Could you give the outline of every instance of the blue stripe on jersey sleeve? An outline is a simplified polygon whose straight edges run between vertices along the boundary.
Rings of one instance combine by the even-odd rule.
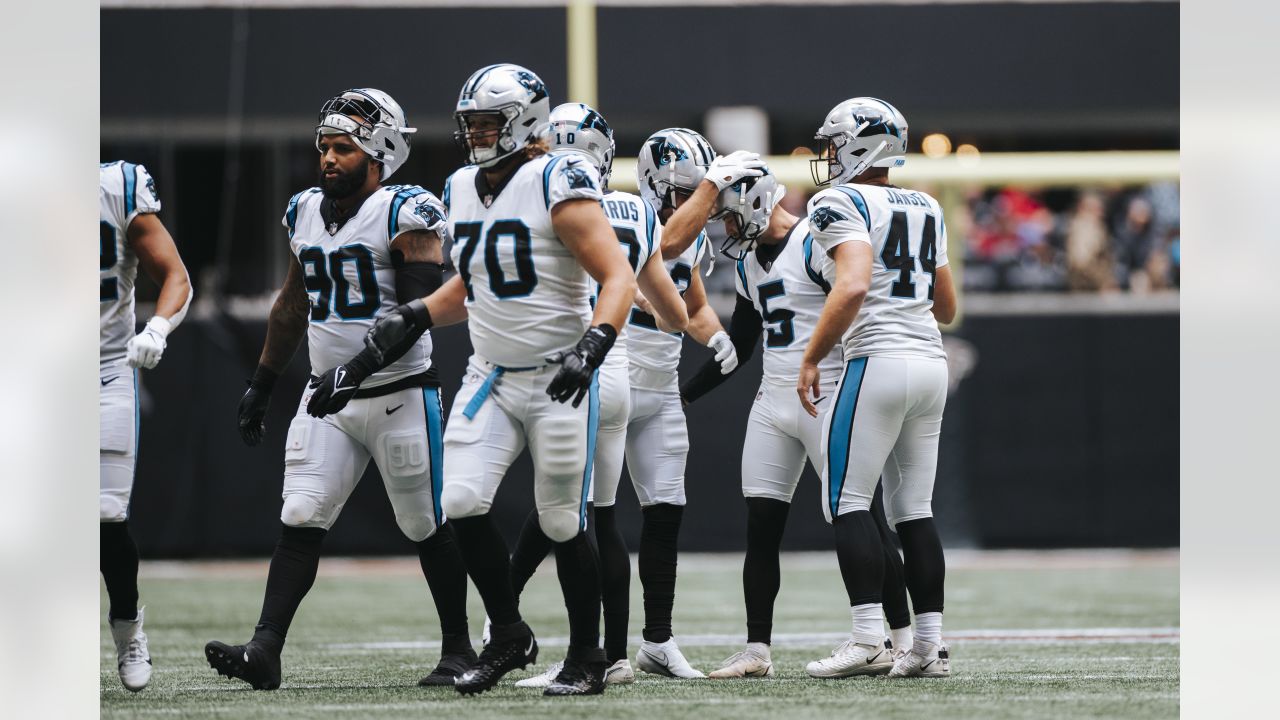
[[[301,191],[291,197],[288,203],[286,214],[286,219],[288,230],[288,235],[291,240],[295,234],[298,209],[300,198],[309,191]]]
[[[811,234],[806,234],[803,244],[805,271],[808,276],[824,293],[829,295],[831,288],[830,284],[812,267],[812,248],[814,240]]]
[[[704,229],[699,234],[695,242],[695,254],[694,258],[695,262],[700,259],[704,242],[708,238]]]
[[[836,188],[851,198],[856,208],[864,218],[868,232],[871,228],[871,223],[866,202],[860,192],[849,187],[841,185]]]
[[[736,261],[737,272],[742,285],[743,291],[750,300],[750,287],[747,282],[745,266],[745,261],[741,259]]]
[[[123,161],[122,160],[121,165],[124,183],[124,205],[126,218],[133,213],[136,208],[137,165]]]
[[[655,224],[656,220],[654,211],[648,203],[642,200],[638,203],[644,208],[646,217],[648,252],[648,256],[652,256],[654,249],[653,245]]]
[[[425,189],[415,185],[402,186],[402,188],[396,194],[390,206],[390,211],[388,222],[388,240],[393,239],[397,233],[398,229],[398,213],[405,202],[412,198],[426,193]]]
[[[550,208],[549,189],[550,174],[552,170],[562,158],[562,156],[552,156],[544,168],[543,175],[544,200],[548,210]]]
[[[443,204],[447,210],[451,210],[451,182],[456,172],[447,177],[444,183],[442,195],[441,199]]]

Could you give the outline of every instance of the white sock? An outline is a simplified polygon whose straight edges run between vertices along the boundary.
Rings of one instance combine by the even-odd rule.
[[[883,612],[881,603],[856,605],[851,608],[852,621],[852,638],[856,643],[874,646],[880,644],[883,640]]]
[[[899,628],[890,630],[890,634],[891,640],[895,649],[899,649],[906,650],[912,647],[913,639],[912,627],[910,625]]]
[[[915,641],[927,643],[937,646],[941,644],[942,613],[938,612],[919,613],[915,617]]]

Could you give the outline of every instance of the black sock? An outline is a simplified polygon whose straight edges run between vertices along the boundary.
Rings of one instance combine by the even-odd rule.
[[[842,576],[851,606],[882,602],[881,594],[884,571],[884,556],[879,535],[870,511],[854,511],[836,517],[833,523],[835,531],[837,555]]]
[[[466,602],[468,577],[455,537],[452,525],[447,522],[432,535],[416,544],[421,568],[428,584],[439,618],[442,635],[442,654],[467,652],[472,649],[468,627]]]
[[[476,586],[493,626],[522,624],[515,595],[511,588],[508,550],[489,513],[481,515],[455,519],[448,521],[454,526],[462,556],[469,576]]]
[[[616,521],[615,506],[595,508],[595,532],[599,551],[604,625],[604,648],[608,661],[612,663],[628,657],[627,648],[627,636],[629,616],[629,598],[630,570],[629,557],[623,537]]]
[[[759,497],[750,497],[745,499],[748,510],[747,531],[747,547],[742,576],[747,618],[747,642],[770,643],[775,600],[780,588],[780,567],[779,550],[791,503],[775,499]]]
[[[933,612],[942,613],[944,605],[945,560],[941,542],[933,518],[929,517],[900,523],[896,527],[903,545],[904,565],[906,584],[910,591],[911,599],[916,614]]]
[[[100,568],[108,593],[110,606],[109,615],[112,619],[131,620],[136,619],[138,596],[137,578],[139,563],[138,551],[128,529],[127,522],[101,522],[100,527]]]
[[[911,615],[904,578],[903,562],[886,519],[882,499],[882,487],[878,484],[870,511],[875,521],[884,551],[884,578],[882,588],[882,599],[884,614],[891,629],[897,629],[911,626]]]
[[[513,591],[518,599],[527,583],[553,548],[554,542],[542,531],[536,508],[528,516],[523,526],[510,560],[510,581]]]
[[[600,648],[601,591],[597,550],[590,532],[582,532],[568,541],[555,544],[557,572],[569,618],[569,649],[582,651]]]
[[[327,531],[322,528],[307,528],[282,525],[281,535],[271,558],[261,614],[253,638],[256,642],[280,652],[295,613],[304,597],[313,586],[317,571],[321,546]]]
[[[684,506],[669,504],[656,504],[643,509],[643,522],[638,562],[643,591],[645,618],[642,634],[645,641],[661,643],[669,640],[672,634],[672,612],[677,573],[677,541]]]

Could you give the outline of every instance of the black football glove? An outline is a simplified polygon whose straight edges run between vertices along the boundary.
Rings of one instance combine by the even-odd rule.
[[[616,339],[617,331],[608,324],[590,327],[572,350],[558,353],[547,358],[547,362],[560,364],[561,368],[548,386],[546,392],[555,400],[562,403],[573,397],[572,406],[576,408],[589,390],[595,370],[600,366]]]
[[[404,355],[433,324],[432,320],[425,303],[419,298],[401,305],[378,318],[365,336],[365,344],[372,360],[382,367],[389,365]]]
[[[368,361],[367,349],[348,362],[330,369],[310,381],[309,386],[313,391],[307,405],[307,411],[311,416],[319,418],[340,412],[355,395],[361,383],[377,369],[376,365]]]
[[[248,381],[249,387],[240,401],[238,411],[238,428],[243,441],[248,445],[255,446],[261,442],[265,431],[265,416],[269,406],[270,396],[278,375],[264,366],[259,365],[252,379]]]

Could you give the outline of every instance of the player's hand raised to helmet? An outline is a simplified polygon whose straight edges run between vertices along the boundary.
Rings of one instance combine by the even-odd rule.
[[[715,185],[717,189],[721,191],[745,178],[762,176],[766,165],[758,153],[740,150],[724,156],[719,156],[711,163],[704,178]]]
[[[546,359],[549,363],[560,364],[561,368],[548,386],[546,391],[556,402],[564,402],[573,397],[572,406],[577,408],[590,388],[594,374],[616,339],[617,331],[607,323],[589,328],[572,350],[558,353]]]

